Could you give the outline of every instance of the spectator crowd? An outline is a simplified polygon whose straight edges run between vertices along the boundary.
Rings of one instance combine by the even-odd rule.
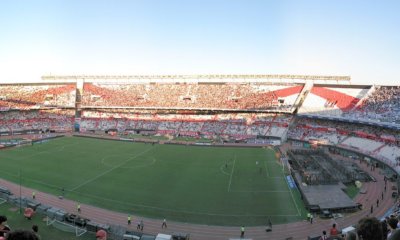
[[[46,107],[74,107],[76,98],[76,88],[75,84],[53,84],[32,84],[30,85],[0,85],[0,110],[17,109],[27,110],[28,109],[36,109]]]
[[[345,117],[356,119],[366,119],[374,121],[396,124],[400,124],[400,86],[380,86],[369,96],[365,100],[355,111],[348,112],[344,114],[344,118]]]
[[[220,84],[216,83],[194,84],[178,84],[170,83],[161,84],[157,83],[153,84],[95,84],[85,83],[82,99],[82,105],[89,106],[113,106],[136,107],[180,108],[213,109],[257,110],[264,110],[269,109],[274,110],[289,110],[293,105],[295,99],[285,102],[284,98],[280,98],[269,85],[239,84]],[[295,95],[300,95],[298,91]]]

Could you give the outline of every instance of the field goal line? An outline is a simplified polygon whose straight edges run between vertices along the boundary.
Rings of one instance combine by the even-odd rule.
[[[86,233],[87,231],[86,229],[78,227],[79,226],[72,225],[65,222],[59,221],[55,218],[52,219],[48,217],[46,219],[46,225],[49,226],[51,225],[59,230],[66,232],[75,233],[75,236],[79,237]]]

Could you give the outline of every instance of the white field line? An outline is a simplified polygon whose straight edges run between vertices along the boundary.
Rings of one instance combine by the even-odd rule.
[[[270,176],[267,165],[267,161],[264,161],[265,169],[266,169],[267,177],[271,177]]]
[[[298,216],[301,216],[301,212],[294,198],[292,191],[289,186],[286,178],[285,177],[286,183],[286,185],[289,190],[289,191],[291,195],[291,197],[293,201],[298,212]]]
[[[83,186],[94,181],[99,178],[112,171],[118,168],[132,160],[144,154],[153,149],[155,148],[153,147],[151,148],[149,148],[137,154],[130,158],[129,158],[125,161],[119,164],[118,164],[111,168],[106,171],[105,171],[94,177],[70,189],[70,191],[74,191]]]
[[[228,192],[230,192],[230,190],[232,179],[233,174],[235,165],[236,158],[236,154],[234,157],[234,160],[232,169],[229,182],[228,187]]]
[[[281,190],[262,190],[260,191],[231,191],[229,192],[238,193],[288,193],[291,191]]]

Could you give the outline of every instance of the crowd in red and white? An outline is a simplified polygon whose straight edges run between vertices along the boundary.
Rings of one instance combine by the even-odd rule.
[[[0,112],[0,132],[11,132],[29,130],[40,130],[71,131],[73,126],[74,120],[74,110],[52,109],[50,110],[29,110],[21,111],[6,111]]]
[[[354,123],[349,123],[337,121],[306,118],[302,117],[296,119],[289,129],[288,138],[290,138],[305,141],[317,141],[324,144],[334,145],[364,153],[371,156],[374,156],[382,160],[391,166],[400,169],[400,164],[398,160],[400,157],[400,131],[381,127]]]
[[[219,84],[215,83],[199,84],[161,84],[157,83],[151,84],[90,84],[88,83],[84,85],[84,93],[82,99],[82,104],[86,106],[114,106],[137,107],[179,108],[214,109],[274,109],[287,110],[292,107],[293,102],[289,103],[279,102],[277,96],[265,86],[261,87],[257,85],[245,84]]]
[[[32,84],[30,85],[0,85],[0,107],[2,110],[13,109],[37,109],[43,107],[53,106],[62,107],[74,107],[76,99],[76,88],[75,84]]]
[[[357,119],[364,119],[381,122],[391,123],[396,124],[400,124],[400,86],[381,86],[377,87],[375,91],[365,99],[361,106],[354,111],[344,114],[344,117],[347,117]]]
[[[239,138],[254,138],[258,136],[271,136],[282,137],[287,129],[293,116],[283,116],[276,114],[268,114],[264,113],[260,114],[250,113],[241,113],[237,114],[233,113],[209,114],[158,114],[153,111],[145,110],[143,114],[138,110],[126,110],[116,113],[117,110],[104,109],[100,112],[86,110],[82,112],[81,127],[81,131],[104,130],[117,129],[120,133],[127,130],[146,131],[155,131],[161,134],[168,134],[190,136],[195,136],[204,135],[208,136],[223,135]]]

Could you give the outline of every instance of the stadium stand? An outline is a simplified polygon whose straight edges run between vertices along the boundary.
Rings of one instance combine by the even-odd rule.
[[[269,114],[269,118],[267,114],[261,114],[259,119],[257,114],[218,114],[208,115],[204,114],[200,115],[166,114],[156,114],[155,112],[150,115],[146,112],[142,114],[140,111],[128,112],[116,112],[116,110],[106,110],[104,109],[100,111],[86,110],[82,112],[82,117],[80,123],[80,132],[95,131],[107,131],[116,129],[120,132],[133,131],[137,133],[152,131],[154,134],[184,136],[190,136],[197,137],[201,135],[207,137],[224,136],[239,140],[264,137],[272,137],[281,139],[285,138],[291,117],[274,114]]]
[[[372,156],[382,160],[384,162],[398,171],[400,170],[399,164],[400,154],[400,144],[399,131],[376,126],[368,126],[355,123],[349,123],[337,121],[308,118],[299,118],[290,126],[287,138],[310,142],[316,141],[320,144],[331,145],[342,147],[358,151]]]
[[[214,138],[221,137],[249,143],[257,143],[268,144],[264,140],[270,138],[283,140],[287,138],[310,143],[315,141],[322,145],[329,145],[360,152],[380,160],[400,173],[400,86],[364,86],[311,84],[306,92],[305,84],[229,83],[205,82],[199,83],[120,83],[88,82],[83,84],[82,96],[77,96],[76,84],[64,83],[42,84],[0,84],[0,134],[5,135],[35,130],[42,132],[55,131],[72,131],[74,124],[79,124],[79,132],[103,132],[114,131],[120,134],[166,135]],[[75,120],[77,110],[82,111]],[[398,216],[398,207],[393,213]],[[298,115],[293,114],[298,109]],[[300,98],[302,102],[297,106]]]
[[[355,109],[355,111],[345,113],[344,117],[348,118],[357,119],[365,119],[371,121],[387,123],[392,124],[400,124],[400,86],[380,86],[364,100],[360,106]]]
[[[261,84],[209,83],[187,84],[162,84],[158,83],[146,84],[113,84],[85,83],[83,89],[82,106],[108,106],[133,107],[168,108],[214,109],[249,110],[263,110],[272,109],[286,111],[290,111],[302,89],[301,85],[286,86]]]
[[[301,107],[298,112],[300,114],[330,115],[333,116],[342,116],[342,114],[351,110],[356,107],[357,103],[369,92],[370,86],[327,86],[314,85],[311,89]]]
[[[17,85],[7,84],[9,85],[0,85],[0,109],[4,110],[11,109],[36,109],[44,107],[75,107],[76,91],[76,84],[56,84],[52,85],[46,84]]]
[[[0,112],[0,133],[13,132],[19,132],[33,130],[39,130],[44,132],[49,131],[72,131],[72,128],[74,120],[74,110],[64,109],[50,109],[44,110],[35,110],[13,111],[4,111]]]

